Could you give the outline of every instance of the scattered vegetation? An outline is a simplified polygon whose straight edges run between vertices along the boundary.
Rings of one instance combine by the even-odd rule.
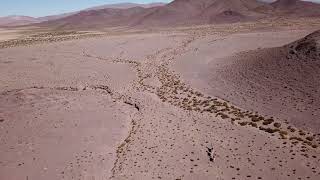
[[[272,119],[267,119],[263,121],[263,125],[268,125],[274,122],[274,120]]]
[[[281,127],[281,124],[277,122],[275,122],[274,125],[274,127],[279,128]]]

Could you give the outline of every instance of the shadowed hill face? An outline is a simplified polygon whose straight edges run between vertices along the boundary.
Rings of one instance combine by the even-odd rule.
[[[288,120],[295,125],[318,133],[320,126],[320,100],[319,96],[320,92],[320,31],[317,31],[301,39],[287,45],[280,47],[257,50],[239,53],[232,57],[225,60],[225,65],[211,70],[210,78],[212,77],[211,81],[215,81],[215,85],[230,91],[228,94],[238,94],[230,97],[238,101],[237,104],[248,107],[255,107],[255,110],[274,117]]]
[[[133,22],[134,17],[135,18],[140,16],[138,15],[146,11],[144,10],[146,9],[139,7],[134,7],[136,8],[125,9],[127,10],[117,9],[105,9],[97,10],[83,11],[74,15],[69,16],[65,18],[59,19],[54,21],[50,21],[39,24],[41,26],[48,26],[62,28],[70,29],[71,28],[95,28],[115,26],[128,25]]]
[[[50,26],[62,28],[95,28],[99,27],[122,26],[170,26],[181,25],[196,24],[219,23],[224,23],[244,21],[255,19],[260,14],[250,10],[265,4],[254,0],[196,0],[198,1],[190,0],[176,0],[164,6],[142,9],[143,8],[118,9],[110,9],[92,10],[83,12],[64,18],[46,23],[39,24],[42,26]]]
[[[274,13],[277,15],[293,16],[298,17],[306,17],[313,16],[315,17],[320,16],[320,4],[315,3],[311,2],[304,1],[298,0],[279,0],[271,4],[271,5],[274,9]]]
[[[209,22],[212,23],[217,23],[222,22],[220,23],[231,22],[229,23],[244,21],[249,20],[249,17],[247,17],[239,13],[234,11],[228,10],[229,11],[224,11],[220,13],[210,17]]]
[[[264,16],[264,15],[261,14],[253,10],[266,4],[258,2],[255,0],[242,1],[236,0],[228,0],[222,1],[216,0],[204,11],[203,11],[201,15],[205,20],[206,21],[210,23],[221,22],[221,23],[226,22],[238,22],[243,21],[254,20]]]
[[[273,6],[273,7],[281,9],[288,9],[293,8],[299,6],[297,7],[302,6],[307,6],[311,5],[315,6],[318,4],[309,1],[295,0],[278,0],[270,4]]]
[[[274,2],[271,4],[275,7],[279,7],[286,8],[291,6],[295,6],[298,2],[299,3],[300,0],[279,0]]]
[[[168,25],[177,24],[182,23],[180,24],[185,23],[186,20],[197,15],[210,5],[211,1],[205,0],[194,1],[192,0],[176,0],[166,6],[158,8],[154,11],[150,13],[142,19],[140,21],[141,24],[149,24]]]
[[[311,60],[320,61],[320,30],[311,34],[300,40],[289,45],[288,46],[290,50],[290,52],[289,50],[290,55],[297,55],[297,57],[299,57],[303,59],[307,59]]]
[[[320,16],[320,5],[315,3],[300,1],[302,0],[279,0],[271,4],[269,4],[255,0],[176,0],[164,6],[149,8],[138,8],[138,7],[127,9],[108,9],[92,10],[83,12],[50,22],[40,24],[40,26],[48,26],[62,28],[84,28],[88,29],[119,26],[135,26],[144,27],[167,26],[192,25],[202,24],[223,23],[230,23],[247,21],[251,21],[274,16],[287,17],[316,17]]]
[[[197,1],[187,0],[176,0],[166,6],[158,8],[157,10],[153,12],[142,21],[142,24],[156,24],[165,25],[188,24],[201,24],[217,22],[230,22],[230,20],[235,19],[236,22],[246,19],[245,16],[250,13],[251,10],[260,6],[265,3],[258,2],[255,0],[242,1],[240,0],[201,0]]]

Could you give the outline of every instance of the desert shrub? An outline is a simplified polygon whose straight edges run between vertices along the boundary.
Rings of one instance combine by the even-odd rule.
[[[268,125],[274,122],[274,120],[272,119],[267,119],[263,121],[263,125]]]
[[[310,136],[305,138],[309,141],[313,141],[314,139],[314,137],[312,136]]]
[[[312,142],[305,140],[304,143],[310,146],[312,146]]]
[[[292,132],[295,132],[296,130],[290,126],[289,126],[286,128]]]
[[[222,119],[226,119],[230,117],[229,116],[225,114],[222,114],[221,117]]]
[[[260,118],[256,116],[252,116],[251,119],[251,121],[256,122],[258,122],[262,120]]]
[[[303,141],[303,139],[299,137],[294,136],[289,138],[291,140]]]
[[[279,128],[281,127],[281,124],[277,122],[275,124],[274,122],[274,127]]]
[[[251,125],[253,127],[257,128],[258,127],[257,123],[253,122],[250,122],[249,125]]]
[[[303,136],[307,134],[301,130],[299,131],[299,135]]]
[[[288,132],[286,131],[281,130],[280,132],[279,130],[279,133],[284,135],[288,135]]]
[[[273,133],[280,131],[279,129],[265,128],[261,126],[258,128],[261,130],[272,134]]]
[[[242,126],[245,126],[249,123],[247,122],[238,122],[238,124]]]

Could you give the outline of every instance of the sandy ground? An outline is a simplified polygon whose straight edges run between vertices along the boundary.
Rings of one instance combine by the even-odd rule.
[[[22,36],[19,30],[15,30],[1,29],[0,27],[0,41],[3,41],[17,38],[21,36]]]
[[[262,179],[318,179],[320,172],[319,136],[306,131],[305,137],[299,136],[300,130],[288,122],[278,121],[254,112],[252,107],[248,108],[215,93],[202,75],[212,62],[218,63],[220,58],[238,52],[261,47],[271,47],[285,44],[304,35],[311,30],[297,30],[290,34],[286,31],[269,32],[263,31],[254,33],[248,28],[247,32],[225,31],[211,27],[205,28],[119,35],[35,45],[28,47],[15,47],[0,50],[0,70],[2,74],[0,78],[0,135],[1,139],[0,156],[0,179],[12,180],[29,179],[78,179],[82,180],[119,179]],[[245,40],[246,44],[236,45]],[[306,136],[314,139],[305,140]],[[278,122],[282,123],[279,128]]]

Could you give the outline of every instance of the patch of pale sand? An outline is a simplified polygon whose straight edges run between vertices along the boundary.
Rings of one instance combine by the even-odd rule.
[[[0,41],[3,41],[17,38],[23,36],[21,33],[21,30],[15,30],[1,29],[0,27]]]
[[[86,41],[78,45],[85,49],[88,54],[94,54],[97,56],[107,58],[116,58],[114,57],[120,58],[134,60],[139,62],[144,59],[158,51],[162,51],[176,46],[178,42],[179,42],[186,37],[182,34],[177,36],[170,36],[163,34],[145,34],[136,34],[116,36],[105,37],[92,41]]]
[[[129,123],[136,109],[120,102],[116,102],[107,95],[103,95],[96,91],[91,90],[71,92],[72,91],[45,89],[25,89],[27,90],[15,91],[0,95],[0,117],[4,120],[1,124],[0,137],[1,144],[0,149],[0,179],[14,180],[25,179],[45,179],[49,180],[64,179],[108,179],[111,175],[111,170],[114,164],[116,156],[116,149],[127,135],[129,128]]]
[[[229,70],[226,73],[237,78],[237,83],[226,79],[217,72],[224,70],[227,65],[233,62],[234,59],[240,59],[238,58],[228,58],[240,52],[272,47],[278,47],[284,45],[301,38],[313,31],[311,30],[301,30],[297,31],[258,32],[254,33],[239,34],[229,35],[225,37],[211,37],[195,42],[190,48],[189,52],[178,58],[173,67],[180,73],[184,79],[195,87],[208,94],[228,100],[232,103],[247,110],[256,111],[263,114],[284,120],[288,119],[291,120],[295,118],[300,120],[300,123],[295,123],[295,125],[303,126],[300,119],[310,118],[309,114],[303,114],[294,111],[293,104],[281,105],[282,102],[276,101],[272,102],[256,96],[252,99],[252,94],[257,94],[258,90],[254,92],[241,88],[241,84],[246,82],[246,79],[241,79],[242,73],[235,75],[235,71]],[[269,91],[262,96],[276,96]],[[311,122],[308,126],[304,125],[304,128],[310,130]],[[282,92],[276,92],[276,94],[282,93],[284,97],[286,93]],[[264,90],[262,85],[260,90]],[[249,84],[253,82],[248,82]]]
[[[101,85],[112,84],[113,88],[119,90],[119,91],[123,89],[131,82],[135,79],[135,73],[129,64],[119,63],[113,63],[112,60],[102,60],[95,58],[86,57],[83,52],[86,48],[82,48],[77,42],[65,42],[61,43],[43,45],[39,45],[28,47],[20,47],[0,50],[1,57],[3,57],[0,61],[0,68],[3,75],[0,79],[1,84],[0,87],[1,91],[19,88],[23,88],[33,86],[40,86],[51,87],[60,86],[83,87],[93,85]]]

